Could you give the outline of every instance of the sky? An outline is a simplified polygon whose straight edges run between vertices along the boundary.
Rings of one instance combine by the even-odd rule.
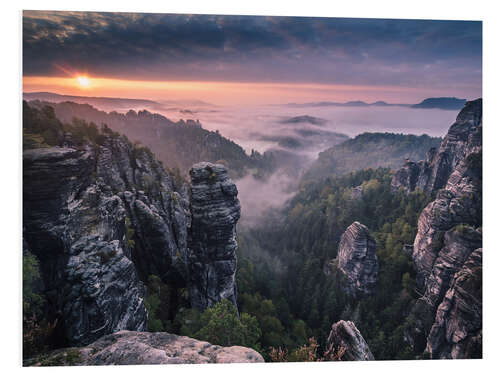
[[[450,21],[238,16],[166,14],[23,11],[23,91],[49,91],[72,95],[128,97],[150,99],[197,99],[216,104],[311,102],[316,101],[383,100],[395,103],[416,103],[427,97],[454,96],[469,99],[480,97],[482,92],[482,23],[477,21]]]

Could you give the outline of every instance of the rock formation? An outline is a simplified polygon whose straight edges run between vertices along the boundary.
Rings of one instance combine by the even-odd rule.
[[[189,263],[192,306],[202,310],[214,304],[224,298],[232,301],[236,306],[236,285],[235,281],[236,265],[236,224],[240,217],[240,204],[237,196],[238,192],[236,186],[230,178],[226,168],[222,165],[206,163],[195,164],[190,171],[191,181],[191,210],[192,220],[189,235]]]
[[[345,292],[353,296],[359,296],[371,294],[376,286],[378,270],[378,262],[376,254],[376,242],[370,234],[368,228],[358,222],[353,222],[341,236],[338,253],[338,267],[346,277]]]
[[[23,213],[24,239],[31,252],[39,258],[51,321],[58,320],[57,330],[63,338],[62,345],[86,345],[104,335],[121,330],[144,331],[147,327],[147,314],[144,304],[145,289],[143,283],[151,275],[156,275],[173,288],[189,288],[192,293],[190,297],[192,306],[203,308],[225,298],[235,301],[236,244],[234,227],[240,213],[236,187],[227,176],[227,171],[221,165],[196,167],[192,171],[192,221],[187,183],[176,187],[173,179],[146,148],[132,144],[116,134],[104,134],[98,143],[88,142],[83,145],[73,145],[70,137],[65,137],[65,147],[56,147],[32,149],[23,152]],[[212,168],[214,175],[208,173],[206,168]],[[190,244],[188,251],[188,231]]]
[[[155,333],[143,332],[121,331],[105,336],[85,347],[71,348],[55,351],[38,359],[33,360],[27,365],[40,366],[77,365],[129,365],[152,364],[190,364],[213,363],[247,363],[264,362],[262,356],[252,349],[238,346],[223,347],[186,337],[162,332]]]
[[[427,350],[432,358],[482,358],[482,247],[473,252],[460,270],[455,274],[450,287],[438,308],[435,320],[427,339]]]
[[[439,149],[432,149],[428,152],[426,160],[417,162],[407,161],[403,167],[395,173],[392,182],[393,191],[402,188],[406,191],[412,191],[418,188],[429,193],[433,193],[445,186],[450,175],[455,169],[469,154],[477,152],[481,148],[482,140],[482,99],[477,99],[466,103],[465,107],[461,110],[455,122],[450,128],[447,134],[441,143]]]
[[[341,359],[344,361],[360,361],[375,360],[366,342],[353,322],[342,320],[334,324],[333,324],[328,338],[327,345],[336,348],[343,348],[345,351]]]
[[[477,300],[481,301],[481,296],[471,289],[464,293],[461,282],[454,281],[463,269],[475,250],[482,247],[482,160],[481,139],[482,117],[481,100],[467,103],[444,139],[434,160],[439,161],[433,170],[439,172],[429,175],[432,181],[431,188],[444,187],[437,191],[435,200],[428,204],[421,214],[418,221],[418,231],[414,242],[412,255],[417,275],[417,286],[423,296],[417,301],[412,313],[414,323],[407,337],[414,344],[415,352],[421,352],[427,347],[432,358],[465,358],[474,351],[460,340],[473,341],[475,349],[481,344],[481,312]],[[440,182],[446,176],[446,182]],[[471,334],[474,338],[469,340]]]

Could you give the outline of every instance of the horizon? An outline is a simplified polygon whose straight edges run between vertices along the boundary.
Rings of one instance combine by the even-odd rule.
[[[229,16],[173,14],[27,11],[23,11],[23,91],[49,91],[63,95],[115,97],[129,97],[153,100],[201,100],[219,105],[276,104],[328,101],[345,102],[355,100],[368,102],[415,103],[430,97],[454,97],[472,99],[482,96],[482,23],[478,21],[451,21],[249,16]]]

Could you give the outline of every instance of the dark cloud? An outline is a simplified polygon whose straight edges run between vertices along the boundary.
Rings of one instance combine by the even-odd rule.
[[[60,74],[58,66],[67,66],[76,71],[85,71],[97,75],[143,79],[174,79],[305,82],[381,85],[446,85],[452,82],[480,87],[482,68],[482,22],[462,21],[445,21],[274,17],[151,14],[24,11],[23,23],[24,75],[47,75]]]

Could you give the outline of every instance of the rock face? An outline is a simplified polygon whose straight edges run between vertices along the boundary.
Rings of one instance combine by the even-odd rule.
[[[190,170],[191,182],[191,208],[192,220],[189,235],[189,263],[192,306],[202,310],[210,306],[224,298],[230,300],[236,307],[236,285],[235,281],[236,265],[236,224],[240,217],[240,204],[237,198],[238,192],[225,167],[219,164],[203,163],[198,163]]]
[[[372,293],[377,282],[378,266],[378,262],[376,254],[376,242],[370,234],[368,228],[358,222],[353,222],[346,230],[341,237],[338,253],[338,268],[345,274],[347,281],[345,290],[349,295],[357,296],[368,295]]]
[[[454,275],[451,285],[437,311],[435,320],[427,339],[427,350],[433,358],[482,358],[482,247],[473,252],[460,270]]]
[[[144,331],[147,327],[147,313],[143,302],[145,291],[143,282],[153,273],[175,288],[190,288],[192,306],[203,308],[225,297],[235,301],[236,242],[234,225],[239,217],[239,206],[236,187],[227,176],[227,171],[221,166],[213,166],[215,178],[208,172],[209,164],[193,168],[192,204],[190,212],[189,191],[187,184],[176,187],[173,179],[147,149],[133,145],[125,139],[115,135],[104,135],[99,144],[90,143],[74,147],[69,136],[64,147],[31,149],[23,152],[23,232],[26,245],[39,259],[49,307],[51,321],[58,320],[56,331],[62,338],[62,345],[86,345],[104,335],[121,330]],[[188,231],[190,246],[188,251]]]
[[[435,192],[445,186],[450,175],[455,169],[469,154],[477,152],[481,148],[482,140],[482,99],[478,99],[466,103],[465,107],[461,110],[455,122],[450,128],[447,134],[441,143],[439,150],[431,149],[428,153],[426,160],[417,162],[407,161],[403,167],[395,173],[391,184],[394,191],[402,188],[406,191],[412,191],[418,188],[424,191],[431,193]]]
[[[477,300],[482,301],[477,291],[469,290],[464,295],[461,283],[455,280],[464,270],[476,249],[482,248],[482,160],[481,137],[482,119],[481,101],[477,100],[466,105],[457,118],[457,122],[451,127],[440,148],[439,170],[445,172],[429,175],[434,179],[431,188],[444,187],[437,191],[436,197],[422,212],[418,221],[418,231],[414,242],[412,255],[417,275],[417,286],[423,295],[417,302],[412,313],[415,323],[408,337],[414,344],[415,352],[422,352],[426,347],[432,358],[465,358],[471,356],[481,344],[481,304],[477,305]],[[444,184],[439,181],[443,176],[447,176]],[[473,342],[475,344],[464,344],[462,340]],[[477,261],[478,255],[472,258]]]
[[[155,333],[147,332],[139,332],[122,331],[102,337],[88,346],[77,348],[71,348],[53,352],[41,360],[35,360],[32,365],[44,366],[57,365],[129,365],[152,364],[190,364],[213,363],[249,363],[264,362],[262,356],[257,352],[249,348],[237,346],[223,347],[190,338],[162,332]]]
[[[328,346],[333,345],[334,348],[343,348],[345,351],[341,359],[344,361],[360,361],[375,360],[366,342],[353,322],[341,320],[332,326],[327,342]]]

